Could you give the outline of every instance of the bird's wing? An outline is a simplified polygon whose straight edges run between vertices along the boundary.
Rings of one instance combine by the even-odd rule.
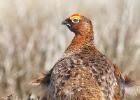
[[[51,69],[51,70],[45,73],[41,73],[38,77],[30,82],[31,85],[35,86],[44,85],[48,85],[50,81],[51,74],[53,69]]]

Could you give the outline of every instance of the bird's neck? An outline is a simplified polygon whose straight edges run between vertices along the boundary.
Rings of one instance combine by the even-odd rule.
[[[71,43],[68,47],[65,52],[65,54],[78,51],[82,49],[84,47],[88,45],[89,47],[89,45],[93,45],[94,44],[93,41],[93,32],[85,32],[83,33],[79,34],[81,33],[76,34]]]

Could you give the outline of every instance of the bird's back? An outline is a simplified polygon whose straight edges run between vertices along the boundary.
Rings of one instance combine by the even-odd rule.
[[[118,82],[114,73],[114,68],[112,63],[103,55],[97,50],[91,46],[87,46],[79,51],[79,52],[63,58],[57,62],[53,68],[53,70],[50,79],[50,85],[51,97],[55,97],[52,99],[63,100],[120,100],[120,92]]]

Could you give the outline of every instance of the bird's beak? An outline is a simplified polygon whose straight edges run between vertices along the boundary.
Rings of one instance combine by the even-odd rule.
[[[62,25],[66,25],[68,22],[64,20],[63,22],[62,20]]]
[[[72,26],[68,23],[70,22],[67,22],[65,19],[62,23],[62,25],[65,25],[69,27]]]

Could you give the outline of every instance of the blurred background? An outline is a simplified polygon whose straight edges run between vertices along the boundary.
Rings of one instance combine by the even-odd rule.
[[[37,77],[39,73],[44,72],[50,69],[53,65],[62,55],[65,49],[70,42],[74,34],[70,32],[67,28],[61,25],[62,20],[74,13],[79,13],[91,19],[94,25],[95,41],[97,47],[101,52],[105,54],[115,63],[120,66],[120,67],[124,73],[130,75],[133,79],[140,80],[140,70],[140,0],[0,0],[0,97],[4,97],[12,94],[16,94],[16,99],[12,100],[26,100],[31,91],[31,87],[28,85],[31,80]],[[140,95],[134,96],[133,97],[128,95],[125,100],[140,100]]]

